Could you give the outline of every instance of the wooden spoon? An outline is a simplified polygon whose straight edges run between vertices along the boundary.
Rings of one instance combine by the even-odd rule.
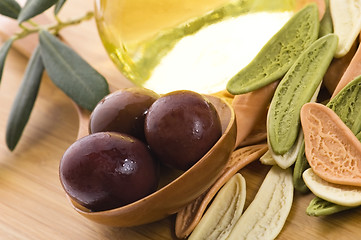
[[[212,148],[193,166],[185,172],[176,171],[169,169],[161,172],[161,183],[159,189],[152,194],[137,201],[122,207],[105,211],[93,212],[86,208],[78,204],[69,197],[70,203],[76,211],[86,218],[99,223],[111,226],[126,227],[139,225],[157,221],[177,212],[193,201],[209,188],[218,178],[225,167],[231,154],[233,152],[236,139],[236,128],[235,115],[232,107],[225,101],[219,98],[211,96],[206,96],[215,107],[221,119],[222,131],[222,136]],[[88,134],[88,125],[90,112],[77,107],[79,116],[79,127],[78,138]]]

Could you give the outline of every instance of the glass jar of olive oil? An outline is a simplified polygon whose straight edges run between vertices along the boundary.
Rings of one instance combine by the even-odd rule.
[[[290,17],[295,4],[294,0],[167,0],[96,0],[95,5],[98,30],[102,41],[110,57],[124,75],[135,84],[149,88],[159,93],[164,93],[175,90],[186,89],[206,93],[211,93],[224,90],[227,81],[249,62],[266,42],[271,37],[279,30]]]

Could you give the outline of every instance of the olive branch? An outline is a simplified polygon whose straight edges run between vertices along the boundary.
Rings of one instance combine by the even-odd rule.
[[[79,18],[67,21],[63,21],[57,16],[66,0],[28,0],[22,8],[15,0],[0,0],[0,14],[18,21],[20,31],[12,36],[4,42],[0,49],[0,84],[7,54],[14,42],[31,34],[39,34],[39,43],[28,62],[22,81],[12,106],[6,129],[6,143],[10,151],[14,150],[20,139],[32,111],[37,96],[43,73],[46,70],[52,82],[77,104],[85,109],[92,110],[95,106],[103,97],[109,93],[108,84],[104,77],[93,68],[72,49],[60,40],[58,34],[63,28],[81,23],[86,20],[92,19],[94,14],[90,12]],[[54,7],[54,17],[57,23],[47,26],[40,26],[31,19],[52,7]],[[28,22],[27,27],[23,24]]]

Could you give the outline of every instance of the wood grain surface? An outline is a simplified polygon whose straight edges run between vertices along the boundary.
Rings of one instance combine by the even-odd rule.
[[[76,240],[97,239],[150,239],[155,240],[174,239],[174,216],[154,223],[130,228],[120,228],[103,226],[89,221],[78,214],[70,207],[59,181],[58,170],[59,160],[66,149],[76,138],[78,127],[78,118],[77,113],[71,101],[59,90],[52,83],[45,74],[41,85],[39,95],[29,122],[24,132],[20,143],[13,153],[6,148],[5,139],[5,131],[10,109],[21,81],[27,62],[27,57],[12,49],[5,64],[4,76],[0,86],[0,239],[50,239],[55,240],[72,239]],[[313,198],[312,194],[302,195],[296,194],[292,209],[284,228],[277,239],[287,240],[294,239],[361,239],[361,209],[357,208],[327,217],[311,217],[306,215],[305,210],[309,202]],[[107,56],[99,39],[94,20],[77,26],[66,29],[62,33],[68,43],[93,66],[107,78],[110,83],[116,87],[126,87],[131,85],[117,70]],[[247,182],[247,205],[250,203],[269,168],[256,162],[241,170]],[[92,1],[71,0],[67,2],[62,13],[62,17],[75,16],[93,8]]]

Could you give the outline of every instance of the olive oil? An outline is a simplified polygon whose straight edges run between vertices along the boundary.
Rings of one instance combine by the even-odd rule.
[[[294,8],[294,0],[279,0],[275,1],[259,0],[162,0],[96,0],[95,6],[97,24],[100,36],[107,52],[112,60],[126,77],[137,85],[144,86],[160,93],[168,92],[172,90],[185,89],[204,92],[208,87],[215,91],[226,87],[218,82],[224,82],[232,72],[221,68],[214,69],[219,72],[227,72],[227,76],[218,77],[219,73],[212,75],[212,67],[207,66],[207,61],[220,61],[223,65],[229,63],[234,66],[234,58],[242,58],[250,53],[241,54],[243,50],[235,51],[231,49],[224,50],[233,53],[233,58],[225,57],[213,52],[215,46],[226,46],[228,41],[237,41],[237,38],[227,34],[232,32],[244,39],[260,38],[266,41],[280,28],[291,15],[283,15]],[[208,35],[203,34],[201,40],[197,35],[211,27],[246,16],[264,12],[279,13],[273,22],[267,17],[260,15],[262,29],[250,28],[253,24],[249,19],[245,18],[237,23],[225,24]],[[190,67],[186,65],[187,59],[188,53],[190,60],[199,60]],[[178,61],[177,51],[186,56],[184,60]],[[207,73],[215,79],[206,79],[205,69],[209,69]],[[197,37],[202,49],[196,45],[193,37]],[[239,42],[246,49],[250,48],[247,43]],[[242,29],[243,25],[248,25],[248,31]],[[251,35],[249,31],[259,34],[255,37]],[[237,72],[242,68],[241,62],[237,68]],[[258,36],[265,32],[267,36]],[[182,44],[183,40],[187,41],[186,45]],[[223,32],[228,27],[228,33]],[[216,89],[210,86],[217,85]],[[207,57],[203,58],[198,53]],[[272,31],[269,30],[271,24]]]

